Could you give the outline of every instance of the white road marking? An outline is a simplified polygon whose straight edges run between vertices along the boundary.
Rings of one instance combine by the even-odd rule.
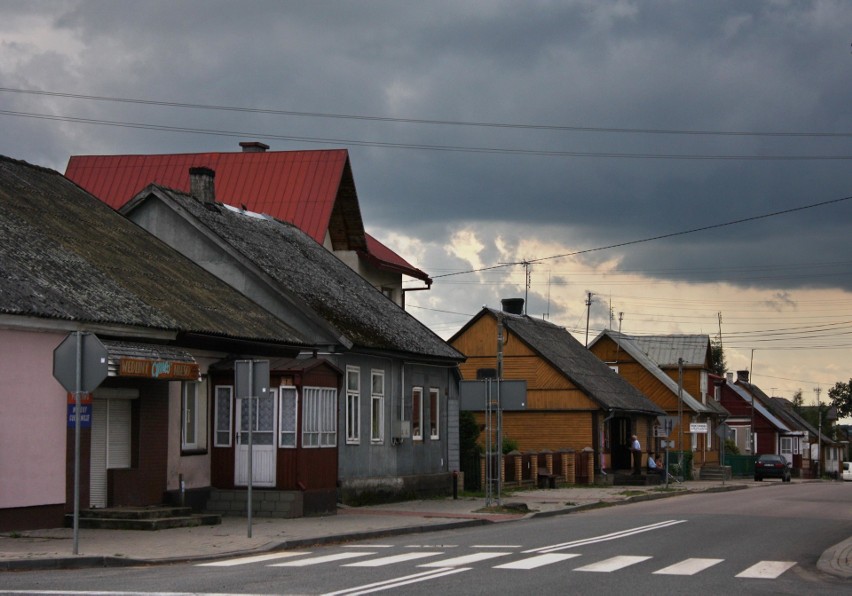
[[[522,545],[471,545],[471,548],[475,548],[488,549],[492,548],[499,549],[513,549],[511,548],[517,549],[522,547]]]
[[[303,559],[270,565],[270,567],[298,567],[314,565],[343,560],[377,554],[373,552],[344,552],[339,553]]]
[[[555,563],[580,556],[579,554],[548,553],[535,556],[513,562],[500,565],[493,567],[496,569],[519,569],[528,570]]]
[[[724,559],[689,558],[685,560],[654,572],[654,574],[690,576],[702,571],[724,561]]]
[[[430,563],[421,564],[419,567],[458,567],[481,561],[508,555],[513,553],[507,552],[487,552],[485,553],[476,553],[452,558]]]
[[[342,566],[349,567],[377,567],[413,560],[444,554],[442,551],[421,551],[389,556],[346,564]]]
[[[389,544],[352,544],[348,545],[341,545],[345,548],[391,548],[394,546]]]
[[[577,568],[575,571],[598,572],[604,572],[606,573],[616,571],[652,558],[649,556],[616,556],[596,563]]]
[[[445,576],[469,570],[468,568],[450,568],[448,569],[438,569],[384,581],[346,589],[326,594],[325,596],[340,596],[345,595],[352,596],[356,596],[384,590],[396,588],[406,585],[439,578]]]
[[[795,562],[777,561],[761,561],[738,574],[734,577],[741,578],[770,579],[774,579],[778,577],[796,564]]]
[[[2,594],[7,595],[12,594],[24,596],[199,596],[199,592],[146,592],[124,591],[108,591],[54,590],[3,590]],[[236,593],[205,593],[205,596],[269,596],[264,594]]]
[[[229,567],[266,561],[311,554],[310,552],[303,552],[287,551],[289,552],[275,553],[237,558],[219,561],[198,564],[195,566],[210,567]]]
[[[612,533],[596,537],[537,548],[523,551],[525,553],[530,553],[539,552],[543,553],[572,548],[623,538],[641,533],[664,528],[683,523],[687,520],[669,520],[663,522]]]

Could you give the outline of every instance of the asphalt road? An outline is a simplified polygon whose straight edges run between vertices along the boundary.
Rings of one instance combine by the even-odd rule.
[[[692,593],[709,594],[835,594],[850,590],[852,584],[817,572],[816,563],[824,550],[852,535],[852,483],[774,483],[766,488],[673,498],[601,509],[582,513],[448,531],[273,553],[262,560],[247,558],[197,565],[177,565],[136,568],[9,573],[0,576],[2,593],[46,594],[50,591],[109,594],[114,593],[366,594],[383,591],[408,594],[596,594],[622,593],[631,595]]]

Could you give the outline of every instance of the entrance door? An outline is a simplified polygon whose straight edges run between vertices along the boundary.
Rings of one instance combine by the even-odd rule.
[[[611,470],[623,470],[631,468],[630,436],[631,434],[631,421],[626,418],[613,418],[610,422],[610,448],[612,461],[611,466]]]
[[[276,443],[277,391],[271,388],[268,396],[259,398],[238,398],[237,403],[235,466],[235,484],[239,486],[248,486],[249,406],[249,399],[252,400],[252,416],[253,420],[251,437],[252,447],[252,486],[274,487],[276,483]]]
[[[92,410],[90,468],[90,498],[89,507],[102,508],[108,506],[108,483],[107,470],[111,468],[129,468],[131,461],[130,447],[131,441],[131,401],[127,399],[97,399],[93,399]]]
[[[780,437],[780,454],[784,457],[787,462],[792,465],[793,459],[793,437]]]

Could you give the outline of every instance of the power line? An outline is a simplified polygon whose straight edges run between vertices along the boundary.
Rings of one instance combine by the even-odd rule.
[[[270,115],[386,122],[396,123],[532,130],[629,134],[681,135],[700,136],[786,137],[848,138],[852,136],[852,132],[774,131],[736,131],[688,129],[611,127],[492,122],[434,119],[407,118],[274,109],[205,104],[107,96],[87,95],[53,91],[0,87],[0,92],[24,94],[87,100],[204,110],[226,111]]]
[[[661,160],[713,161],[852,161],[852,155],[733,155],[711,154],[661,154],[521,149],[490,147],[440,145],[375,141],[284,135],[265,133],[151,124],[138,122],[117,121],[6,110],[0,110],[0,115],[76,123],[189,134],[290,141],[338,146],[342,145],[447,152],[556,157]]]
[[[700,232],[769,218],[838,203],[850,200],[852,196],[829,200],[755,216],[748,217],[717,224],[714,224],[637,240],[630,241],[594,248],[587,249],[535,259],[527,259],[530,264],[555,259],[562,258],[628,246]],[[432,276],[435,279],[490,270],[509,265],[496,265],[488,267],[465,271]]]

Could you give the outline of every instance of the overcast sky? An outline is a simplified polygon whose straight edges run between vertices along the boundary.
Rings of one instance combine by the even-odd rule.
[[[238,141],[263,140],[274,150],[348,148],[366,229],[436,279],[431,291],[408,293],[409,311],[447,338],[484,305],[498,307],[501,298],[526,295],[522,265],[458,275],[466,271],[531,260],[528,312],[565,326],[585,341],[587,292],[593,293],[589,337],[607,325],[631,333],[721,333],[731,370],[752,368],[755,381],[768,392],[789,397],[800,387],[807,399],[852,376],[852,232],[852,3],[792,1],[637,2],[573,1],[284,2],[191,0],[161,2],[0,0],[0,154],[64,171],[70,154],[159,153],[239,150]],[[233,111],[170,106],[164,103],[244,108]],[[96,101],[68,95],[141,100],[145,102]],[[146,128],[84,123],[74,119],[142,125]]]

